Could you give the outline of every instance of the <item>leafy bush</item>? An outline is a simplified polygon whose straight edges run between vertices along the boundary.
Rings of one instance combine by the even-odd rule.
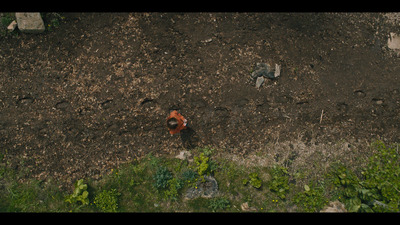
[[[184,184],[183,180],[175,178],[174,178],[168,181],[168,187],[167,189],[163,191],[164,198],[167,199],[178,200],[179,193],[179,189],[180,191],[184,185]]]
[[[256,188],[260,188],[262,184],[262,180],[259,178],[257,173],[250,173],[249,178],[251,180],[245,179],[243,180],[243,184],[246,185],[248,184],[246,183],[250,183],[250,185]]]
[[[113,189],[109,190],[104,190],[98,194],[96,196],[94,200],[94,204],[100,209],[105,212],[116,212],[118,208],[118,202],[117,204],[118,198],[119,195],[120,197],[120,193],[118,193],[116,189]]]
[[[269,183],[269,189],[277,194],[279,198],[284,199],[286,198],[286,194],[288,193],[289,189],[289,177],[287,169],[283,167],[279,166],[275,166],[270,170],[270,174],[272,178]]]
[[[89,194],[87,190],[87,184],[84,183],[83,179],[79,179],[75,184],[75,188],[73,194],[65,196],[65,202],[67,202],[73,204],[79,202],[81,202],[82,205],[89,205],[89,201],[88,196]]]
[[[187,169],[189,170],[185,170],[181,175],[182,179],[185,183],[187,183],[191,185],[195,185],[195,182],[198,176],[198,174],[194,171],[190,169]]]
[[[362,179],[358,178],[355,174],[343,166],[341,166],[333,171],[334,183],[339,190],[339,195],[343,196],[342,202],[344,202],[347,209],[352,212],[399,212],[400,196],[400,167],[399,162],[400,158],[395,147],[386,147],[383,142],[377,141],[372,145],[378,152],[369,158],[368,166],[361,172]]]
[[[209,208],[212,209],[213,212],[216,212],[218,210],[223,210],[230,207],[230,201],[228,199],[224,198],[214,198],[213,200],[212,198],[209,204]]]
[[[165,189],[167,188],[169,180],[170,180],[173,178],[172,174],[166,167],[162,166],[159,166],[156,173],[153,177],[155,183],[153,183],[154,187],[158,189],[158,190]]]
[[[204,183],[205,180],[203,175],[209,175],[211,171],[210,172],[209,165],[209,157],[207,156],[203,153],[201,153],[199,157],[195,156],[194,159],[195,164],[196,162],[196,169],[198,174],[202,179]]]

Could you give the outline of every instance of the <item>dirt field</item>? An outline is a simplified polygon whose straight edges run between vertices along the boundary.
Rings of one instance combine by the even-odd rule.
[[[358,13],[162,13],[64,13],[65,18],[56,29],[37,35],[0,36],[0,152],[11,168],[28,171],[28,176],[40,179],[54,178],[62,183],[69,184],[80,178],[87,177],[95,178],[120,164],[151,152],[155,155],[177,155],[181,149],[207,145],[225,149],[227,154],[244,159],[255,152],[268,153],[268,144],[285,143],[287,157],[301,158],[301,151],[296,151],[296,146],[309,146],[345,142],[348,148],[360,146],[352,156],[361,157],[363,148],[374,139],[400,143],[400,57],[386,46],[390,32],[400,33],[399,21],[382,14]],[[258,90],[250,74],[259,61],[281,64],[281,76],[274,80],[267,80]],[[164,123],[171,109],[176,109],[187,118],[191,129],[179,135],[171,136]],[[343,159],[348,154],[343,149]]]

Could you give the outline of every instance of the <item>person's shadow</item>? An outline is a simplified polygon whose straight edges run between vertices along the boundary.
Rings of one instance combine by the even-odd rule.
[[[182,142],[184,148],[188,149],[192,149],[198,146],[199,142],[199,137],[197,136],[195,131],[190,127],[186,127],[186,129],[181,130],[180,135]]]

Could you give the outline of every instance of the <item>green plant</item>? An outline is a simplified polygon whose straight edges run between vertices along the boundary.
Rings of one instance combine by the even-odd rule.
[[[250,173],[249,178],[251,180],[245,179],[241,182],[245,185],[247,185],[247,183],[250,183],[250,185],[258,189],[259,188],[260,188],[262,184],[262,180],[258,177],[258,174],[254,172],[255,173]]]
[[[80,205],[89,205],[89,201],[88,196],[89,194],[87,190],[88,185],[84,183],[83,179],[79,179],[75,184],[75,188],[73,194],[65,196],[65,202],[67,202],[73,204],[79,202],[82,204]]]
[[[179,192],[183,186],[184,184],[183,180],[175,178],[174,178],[168,181],[168,187],[167,189],[163,191],[163,194],[165,199],[178,200]]]
[[[190,169],[186,170],[181,174],[181,177],[183,181],[184,182],[190,185],[195,185],[195,182],[198,176],[198,174],[194,171]]]
[[[320,187],[316,187],[313,185],[304,185],[304,191],[300,193],[297,193],[294,198],[294,202],[300,207],[301,207],[302,211],[309,212],[317,212],[322,209],[324,205],[328,202],[326,197],[323,194],[323,189]]]
[[[94,204],[100,209],[105,212],[116,212],[118,208],[118,196],[122,195],[115,189],[110,189],[112,190],[104,190],[98,194],[96,196],[94,200]]]
[[[289,190],[289,177],[287,169],[283,167],[279,166],[275,166],[270,170],[270,174],[272,178],[269,182],[268,186],[271,191],[276,193],[280,199],[285,199],[287,194]]]
[[[223,210],[230,207],[230,201],[228,199],[224,198],[213,198],[215,199],[211,199],[209,203],[209,208],[214,212],[216,212],[218,210]]]
[[[166,167],[162,166],[160,166],[157,170],[156,174],[153,177],[153,178],[155,182],[153,183],[154,187],[158,189],[158,190],[167,188],[169,180],[171,180],[173,177],[171,173]]]
[[[209,157],[207,156],[203,153],[201,153],[199,157],[195,156],[194,159],[195,164],[196,162],[196,168],[197,172],[202,179],[203,183],[205,180],[203,176],[204,175],[209,175],[211,171],[210,172],[209,165]]]
[[[361,190],[361,197],[371,205],[373,210],[377,212],[395,211],[399,211],[400,197],[400,157],[398,153],[398,149],[399,145],[389,147],[380,141],[376,141],[371,146],[378,151],[375,155],[369,158],[369,163],[362,172],[364,180],[360,182]]]
[[[14,20],[11,16],[6,14],[7,15],[3,15],[1,19],[1,21],[2,25],[6,27]]]
[[[363,179],[358,178],[355,174],[343,166],[337,167],[333,172],[334,181],[333,182],[338,190],[339,195],[343,197],[341,201],[345,203],[346,208],[351,212],[396,212],[399,210],[400,198],[400,167],[399,162],[400,158],[397,152],[397,148],[391,147],[386,147],[383,142],[377,141],[372,144],[372,148],[376,149],[377,153],[370,157],[367,165],[361,173]]]

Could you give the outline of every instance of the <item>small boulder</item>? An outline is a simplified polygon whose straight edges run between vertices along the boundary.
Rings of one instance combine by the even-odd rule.
[[[44,22],[39,12],[36,12],[32,13],[15,13],[16,18],[18,26],[18,28],[21,32],[28,33],[41,33],[46,30],[45,29]]]

